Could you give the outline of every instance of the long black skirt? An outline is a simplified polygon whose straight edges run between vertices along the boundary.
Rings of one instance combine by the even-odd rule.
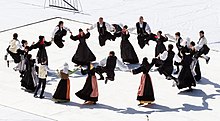
[[[29,91],[34,92],[36,88],[36,85],[35,85],[31,70],[27,70],[29,71],[25,71],[24,76],[22,78],[21,82],[21,86],[28,90],[31,90]]]
[[[53,99],[57,101],[70,101],[70,80],[68,79],[61,79],[53,96]]]
[[[154,93],[151,79],[149,74],[143,74],[141,78],[141,82],[139,87],[138,92],[137,100],[141,101],[145,101],[152,102],[155,100],[154,95]]]
[[[201,74],[199,62],[197,61],[195,69],[196,76],[195,74],[195,80],[198,81],[201,79]]]
[[[79,91],[76,93],[75,93],[77,97],[78,97],[83,100],[88,101],[94,101],[94,102],[98,101],[98,97],[97,92],[98,94],[97,90],[98,92],[97,88],[98,88],[97,86],[93,86],[93,85],[92,83],[96,81],[96,85],[97,83],[97,81],[93,78],[97,78],[95,76],[91,77],[93,76],[88,76],[86,80],[86,84],[85,82],[83,89]],[[96,93],[95,96],[92,96],[92,93],[94,92]]]
[[[160,44],[156,44],[155,51],[155,56],[156,58],[159,54],[164,52],[165,50],[166,52],[166,48],[164,44],[162,43]]]
[[[139,63],[139,60],[135,51],[131,43],[127,40],[122,40],[121,43],[121,47],[120,45],[121,51],[121,57],[123,61],[123,62],[127,62],[131,64],[134,64]]]
[[[76,51],[76,52],[72,58],[72,62],[76,63],[78,65],[84,65],[88,64],[88,63],[96,60],[96,57],[95,56],[89,48],[86,43],[79,43],[78,47]]]
[[[177,85],[178,89],[187,88],[187,87],[196,86],[196,84],[194,76],[192,74],[190,67],[189,66],[187,67],[183,67],[178,77],[178,81]]]

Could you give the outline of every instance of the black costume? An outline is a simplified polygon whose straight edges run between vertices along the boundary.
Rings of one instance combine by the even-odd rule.
[[[34,92],[36,88],[37,79],[38,79],[35,73],[35,69],[34,66],[35,60],[30,59],[30,57],[28,57],[27,59],[26,57],[25,63],[26,67],[26,71],[25,69],[24,74],[22,77],[21,84],[22,87],[25,87],[25,89],[30,90],[32,92]]]
[[[146,22],[143,22],[143,26],[141,29],[140,24],[138,21],[136,24],[137,31],[138,37],[137,35],[138,43],[141,49],[143,49],[146,44],[146,42],[147,44],[149,40],[147,39],[149,36],[149,35],[146,31],[145,29],[147,24]]]
[[[58,26],[56,26],[60,28],[58,29],[60,30],[56,31],[54,38],[54,42],[59,48],[63,48],[64,44],[62,43],[66,40],[62,40],[63,37],[66,36],[67,32],[65,29]]]
[[[164,44],[164,42],[168,41],[168,38],[165,37],[161,35],[160,39],[159,37],[158,39],[157,36],[155,36],[156,40],[156,44],[157,42],[155,49],[155,57],[156,57],[161,53],[162,53],[167,50]]]
[[[75,36],[71,35],[70,38],[75,41],[78,40],[79,40],[79,44],[77,49],[76,52],[72,58],[72,62],[76,63],[78,65],[86,65],[88,63],[96,60],[96,57],[95,56],[89,48],[86,43],[86,38],[87,40],[90,36],[90,33],[89,32],[83,36],[79,35]]]
[[[51,44],[51,42],[48,42],[41,40],[35,44],[31,46],[30,47],[30,48],[35,49],[39,48],[37,49],[39,49],[37,53],[37,61],[38,63],[42,63],[42,62],[46,61],[46,65],[48,65],[48,59],[47,52],[45,47],[52,45]]]
[[[60,74],[61,79],[60,81],[55,92],[53,96],[53,100],[55,100],[57,102],[63,102],[70,101],[70,81],[68,77],[69,77],[69,74],[64,73],[61,69]]]
[[[183,55],[183,60],[182,58],[181,64],[183,67],[178,77],[177,83],[177,87],[180,89],[188,87],[191,88],[191,86],[196,86],[195,78],[194,77],[192,73],[192,71],[190,67],[191,64],[193,60],[191,55]]]
[[[107,59],[106,66],[103,67],[99,66],[96,67],[96,74],[97,72],[100,76],[100,79],[104,79],[103,75],[101,74],[106,73],[107,73],[107,78],[112,81],[114,80],[115,74],[114,70],[115,70],[116,65],[117,61],[117,57],[115,56],[109,56]]]
[[[77,97],[78,97],[83,100],[88,101],[92,101],[97,102],[98,100],[98,89],[97,80],[95,74],[95,68],[90,69],[90,64],[87,69],[88,70],[82,70],[81,68],[81,72],[83,75],[88,74],[86,81],[82,90],[81,90],[76,93],[75,93]]]
[[[155,100],[154,95],[154,94],[151,78],[149,74],[148,73],[152,66],[153,65],[148,63],[147,58],[144,58],[142,63],[140,67],[136,69],[132,70],[133,74],[137,74],[143,72],[141,79],[141,82],[139,87],[138,92],[137,100],[147,102],[149,103],[154,101]]]
[[[122,38],[120,46],[121,52],[121,57],[123,62],[127,62],[131,64],[134,64],[139,63],[139,60],[135,51],[132,45],[128,39],[130,36],[130,34],[129,33],[125,34],[127,33],[122,31],[120,32],[116,33],[118,34],[115,33],[115,36],[120,37]]]
[[[115,36],[111,34],[111,33],[107,31],[106,25],[105,24],[107,23],[103,22],[103,23],[102,27],[101,27],[99,22],[97,22],[97,27],[99,34],[99,42],[100,46],[104,46],[106,41],[107,40],[111,40],[115,41]]]

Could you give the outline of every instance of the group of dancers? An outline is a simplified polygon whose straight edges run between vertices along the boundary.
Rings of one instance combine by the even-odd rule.
[[[136,24],[137,34],[137,41],[141,49],[148,45],[150,40],[156,42],[155,52],[155,56],[150,63],[147,57],[143,58],[142,62],[138,68],[130,70],[126,64],[139,64],[139,59],[132,45],[129,41],[130,34],[129,33],[129,29],[127,25],[122,26],[118,24],[110,24],[104,21],[102,17],[99,18],[98,22],[93,25],[84,32],[83,29],[79,29],[79,33],[74,36],[69,28],[65,27],[63,21],[60,21],[53,32],[51,41],[46,41],[44,36],[39,36],[39,41],[29,46],[26,40],[19,41],[17,32],[13,34],[13,38],[10,42],[5,56],[8,66],[10,61],[6,58],[9,53],[13,59],[13,62],[19,64],[12,69],[20,72],[21,82],[21,86],[25,88],[26,90],[34,93],[34,97],[38,97],[38,92],[41,87],[42,89],[39,98],[44,98],[44,93],[48,72],[53,70],[48,69],[48,58],[46,48],[54,42],[58,48],[63,48],[65,40],[62,38],[67,35],[67,31],[71,34],[70,39],[74,41],[79,41],[79,44],[75,54],[72,58],[72,62],[76,64],[80,68],[82,76],[87,74],[86,81],[82,89],[75,93],[78,98],[85,100],[84,104],[96,104],[99,95],[96,74],[97,74],[101,77],[97,80],[105,80],[105,83],[115,80],[115,72],[116,66],[119,66],[120,70],[129,72],[136,74],[142,73],[140,85],[138,89],[137,100],[140,102],[139,105],[149,104],[155,100],[151,77],[148,72],[152,71],[152,66],[156,67],[155,71],[157,71],[161,74],[165,75],[166,79],[170,80],[174,80],[174,84],[180,89],[188,87],[190,92],[192,90],[191,86],[196,86],[196,81],[201,80],[201,75],[198,57],[204,58],[208,64],[210,59],[207,55],[210,49],[207,45],[207,40],[204,35],[204,31],[199,32],[200,37],[198,42],[196,44],[188,38],[185,40],[181,38],[180,32],[176,32],[174,37],[168,34],[162,35],[162,31],[159,31],[155,34],[151,32],[151,28],[144,20],[143,16],[140,16],[139,20]],[[99,35],[98,40],[101,47],[105,46],[106,40],[115,41],[117,37],[121,37],[121,41],[120,45],[122,62],[117,58],[114,51],[110,51],[108,57],[100,61],[99,66],[95,66],[91,63],[97,60],[95,56],[87,45],[86,41],[90,36],[90,30],[94,30],[92,29],[97,28]],[[69,76],[76,71],[74,70],[70,70],[69,66],[66,62],[60,71],[56,71],[61,79],[53,96],[53,100],[58,103],[70,101],[70,81]],[[170,43],[167,48],[163,43],[168,41],[168,38],[175,41],[179,53],[175,53],[173,50],[174,46]],[[31,54],[28,52],[38,48],[36,59],[33,59]],[[175,73],[174,71],[174,65],[178,66]],[[105,79],[102,73],[106,73],[107,77]],[[179,74],[176,77],[175,74]]]

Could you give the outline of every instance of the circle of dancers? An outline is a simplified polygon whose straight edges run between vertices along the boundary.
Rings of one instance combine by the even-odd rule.
[[[147,44],[149,47],[149,41],[153,41],[156,42],[155,51],[155,56],[150,63],[148,58],[144,57],[141,64],[137,68],[130,70],[126,64],[139,64],[139,59],[132,45],[129,41],[130,34],[129,33],[129,29],[127,25],[114,24],[110,24],[104,21],[102,17],[99,18],[98,22],[93,25],[84,32],[83,29],[79,29],[79,33],[74,36],[69,28],[65,27],[63,21],[60,21],[52,33],[52,37],[51,41],[46,41],[44,36],[39,36],[39,41],[28,46],[28,41],[25,40],[19,41],[17,32],[13,34],[13,39],[10,41],[5,58],[8,68],[12,61],[18,65],[12,69],[19,71],[21,79],[21,85],[26,91],[34,93],[34,97],[44,99],[44,93],[48,72],[53,71],[48,68],[48,58],[46,48],[50,46],[54,42],[58,48],[63,48],[65,42],[62,38],[67,35],[67,31],[71,34],[70,39],[74,41],[79,41],[78,47],[72,58],[72,62],[76,64],[77,68],[70,71],[68,63],[64,63],[62,70],[56,70],[57,75],[61,78],[56,90],[54,93],[52,100],[57,103],[68,102],[70,101],[70,81],[69,76],[79,70],[80,70],[82,75],[87,75],[86,81],[82,89],[75,93],[76,96],[85,101],[84,104],[92,105],[97,103],[99,94],[96,74],[100,76],[99,80],[105,80],[105,85],[109,81],[115,81],[115,72],[116,68],[122,71],[130,72],[134,74],[142,73],[140,84],[138,89],[137,98],[139,105],[150,104],[155,101],[152,81],[149,72],[154,71],[158,71],[160,74],[165,76],[167,80],[173,80],[173,86],[175,86],[179,89],[188,88],[188,91],[193,91],[192,86],[196,86],[196,81],[201,80],[201,75],[199,62],[198,58],[205,58],[207,65],[210,59],[207,55],[210,49],[207,45],[207,41],[204,30],[199,32],[199,39],[197,43],[190,40],[190,38],[182,39],[180,32],[176,32],[174,36],[167,34],[163,35],[162,31],[159,31],[155,34],[151,32],[151,29],[147,22],[145,22],[143,16],[140,16],[139,20],[136,24],[137,36],[137,42],[142,50]],[[91,62],[96,61],[96,57],[87,45],[86,41],[91,36],[89,31],[95,28],[97,28],[99,34],[98,38],[100,47],[105,46],[107,40],[114,41],[118,38],[121,38],[120,48],[121,50],[121,62],[116,56],[114,51],[110,51],[108,57],[100,61],[98,66],[94,66]],[[29,52],[36,49],[38,50],[36,58],[35,60]],[[168,48],[163,44],[169,40],[176,42],[175,46],[169,43]],[[7,60],[8,53],[12,58],[14,60]],[[175,53],[173,50],[176,47],[179,53]],[[103,77],[103,73],[106,73],[107,77]],[[174,73],[174,64],[176,66],[176,70]],[[38,94],[40,88],[42,88],[40,94]],[[176,74],[178,75],[176,77],[172,76]],[[151,68],[155,66],[155,70]]]

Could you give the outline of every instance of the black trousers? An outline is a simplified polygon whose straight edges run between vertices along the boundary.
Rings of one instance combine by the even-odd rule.
[[[40,95],[41,98],[43,96],[46,85],[46,79],[43,79],[39,78],[39,82],[34,94],[35,95],[37,95],[38,92],[41,87],[42,84],[42,89]]]
[[[105,45],[107,39],[108,40],[113,40],[114,41],[116,37],[109,32],[105,32],[104,34],[99,34],[99,43],[101,47]]]
[[[96,73],[100,75],[100,77],[103,77],[103,75],[101,74],[106,73],[108,78],[110,78],[114,80],[115,75],[114,70],[115,69],[109,69],[106,67],[97,66],[96,69]]]

